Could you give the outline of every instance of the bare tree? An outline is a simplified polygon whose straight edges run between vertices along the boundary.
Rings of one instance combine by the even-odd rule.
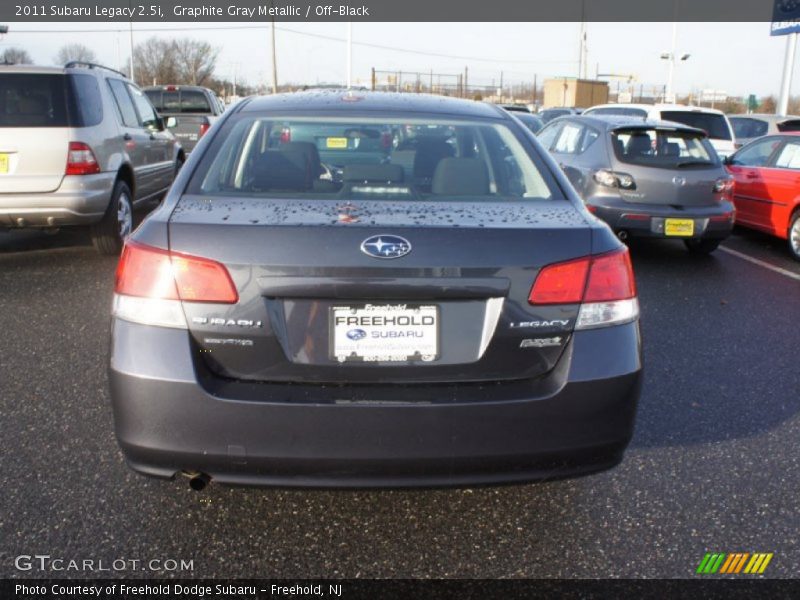
[[[174,49],[178,63],[180,83],[186,83],[196,85],[204,85],[212,78],[219,50],[212,47],[208,42],[186,38],[174,41]]]
[[[156,37],[152,37],[142,43],[137,45],[134,50],[134,67],[136,81],[142,85],[150,85],[172,83],[181,83],[177,80],[179,72],[177,66],[174,42],[163,40]]]
[[[209,85],[212,81],[219,49],[214,48],[207,42],[186,38],[170,41],[152,37],[135,47],[134,53],[134,67],[137,82],[143,85],[175,84]]]
[[[77,43],[70,43],[61,47],[55,58],[55,63],[58,65],[63,65],[71,61],[94,62],[96,61],[96,56],[93,50],[83,44]]]
[[[0,63],[13,64],[35,64],[29,53],[24,49],[13,47],[8,47],[0,55]]]

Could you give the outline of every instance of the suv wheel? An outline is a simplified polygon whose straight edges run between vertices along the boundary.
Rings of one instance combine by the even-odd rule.
[[[789,248],[793,258],[796,260],[800,260],[800,209],[791,216],[788,234],[788,238]]]
[[[91,237],[96,250],[102,254],[114,255],[120,252],[124,241],[133,230],[133,208],[130,189],[124,181],[117,181],[108,208],[101,221],[91,227]]]
[[[690,240],[683,240],[687,248],[691,253],[696,254],[708,255],[717,249],[721,241],[722,240],[714,239],[697,240],[689,239]]]

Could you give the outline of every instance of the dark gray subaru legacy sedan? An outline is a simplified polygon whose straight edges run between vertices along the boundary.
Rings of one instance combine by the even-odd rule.
[[[185,473],[196,490],[212,479],[225,483],[302,486],[403,486],[487,483],[573,475],[608,468],[619,462],[632,433],[642,370],[636,289],[627,250],[610,229],[586,210],[561,171],[529,132],[502,109],[483,103],[422,96],[325,91],[247,99],[225,113],[192,154],[162,205],[128,238],[116,274],[110,377],[117,438],[132,469],[163,478]]]

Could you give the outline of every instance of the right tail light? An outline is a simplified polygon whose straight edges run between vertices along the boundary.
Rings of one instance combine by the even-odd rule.
[[[634,275],[627,247],[610,253],[548,265],[542,268],[538,275],[529,295],[529,303],[533,305],[581,304],[575,329],[588,329],[630,322],[639,317],[639,310]]]

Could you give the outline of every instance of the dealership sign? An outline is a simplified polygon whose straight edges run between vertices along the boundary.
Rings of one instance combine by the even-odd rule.
[[[800,32],[800,0],[775,0],[773,11],[773,17],[771,25],[771,35],[774,36]]]

